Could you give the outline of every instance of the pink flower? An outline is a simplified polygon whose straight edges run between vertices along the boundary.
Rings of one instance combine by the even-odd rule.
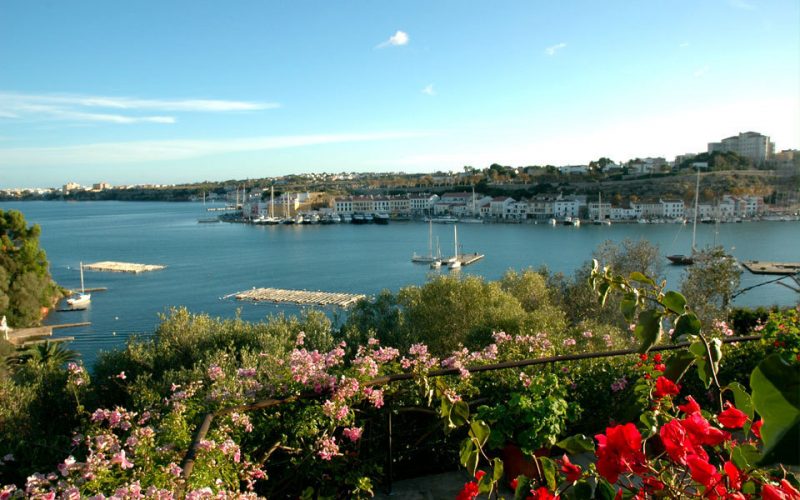
[[[111,464],[118,464],[122,470],[133,468],[134,464],[127,459],[126,454],[124,450],[121,450],[113,456],[111,460]]]
[[[221,367],[217,365],[212,365],[208,368],[207,373],[208,377],[213,381],[218,379],[224,377],[224,373]]]
[[[358,441],[361,437],[363,432],[363,428],[359,427],[351,427],[343,429],[343,435],[348,438],[352,442]]]
[[[334,437],[320,439],[317,444],[319,449],[317,453],[319,457],[325,460],[329,461],[335,456],[342,455],[339,452],[339,448]]]
[[[572,338],[568,338],[563,341],[563,344],[565,347],[572,346],[576,345],[576,340]]]
[[[124,371],[121,371],[120,373],[115,376],[117,378],[121,380],[125,380],[127,377]]]

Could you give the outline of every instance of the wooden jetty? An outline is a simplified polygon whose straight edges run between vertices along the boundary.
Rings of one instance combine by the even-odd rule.
[[[484,254],[472,253],[462,254],[458,255],[458,259],[463,267],[474,263],[484,258],[485,256]]]
[[[54,329],[87,326],[91,324],[90,322],[80,322],[78,323],[70,323],[38,327],[15,329],[10,329],[7,335],[7,340],[14,345],[28,345],[32,343],[40,343],[47,340],[52,341],[62,341],[75,339],[71,336],[63,339],[43,339],[43,337],[51,337]]]
[[[122,262],[108,261],[99,262],[83,265],[84,269],[96,271],[117,272],[124,272],[137,274],[139,273],[160,270],[165,268],[167,266],[159,265],[152,265]]]
[[[742,265],[749,271],[754,274],[790,275],[800,273],[800,263],[796,262],[789,262],[753,261],[742,261]]]
[[[292,290],[269,288],[252,288],[254,289],[234,293],[222,298],[234,297],[238,300],[248,300],[256,302],[288,303],[302,305],[313,305],[326,306],[331,305],[345,308],[361,300],[366,298],[366,295],[358,294],[324,292],[320,291]]]

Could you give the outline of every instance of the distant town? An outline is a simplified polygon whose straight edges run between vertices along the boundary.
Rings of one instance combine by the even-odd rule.
[[[769,137],[756,132],[745,132],[708,144],[707,152],[679,155],[672,162],[660,157],[638,158],[619,163],[604,157],[584,165],[510,167],[496,164],[480,169],[466,165],[461,172],[439,172],[427,174],[385,173],[318,173],[267,178],[173,185],[136,185],[114,186],[102,181],[87,187],[71,182],[57,188],[26,188],[0,189],[0,200],[60,199],[73,200],[203,201],[213,210],[224,212],[222,219],[261,223],[293,220],[306,223],[338,221],[362,214],[398,219],[427,217],[448,220],[524,222],[587,220],[600,221],[678,222],[694,216],[696,203],[698,221],[733,221],[796,216],[800,207],[800,150],[777,151]]]

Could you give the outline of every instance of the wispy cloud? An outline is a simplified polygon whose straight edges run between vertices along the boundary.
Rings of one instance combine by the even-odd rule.
[[[756,10],[756,6],[745,0],[728,0],[728,2],[732,7],[743,10]]]
[[[704,67],[699,68],[694,71],[693,75],[696,79],[702,77],[708,73],[710,69],[708,65],[702,66]]]
[[[63,94],[36,94],[5,92],[0,92],[0,118],[19,119],[81,121],[115,123],[120,124],[143,123],[154,123],[169,124],[177,122],[175,117],[158,115],[151,116],[139,114],[146,111],[169,112],[227,112],[250,111],[275,108],[280,106],[274,103],[196,99],[173,100],[143,99],[124,97],[92,96]]]
[[[338,143],[346,143],[403,139],[428,135],[418,132],[384,132],[380,133],[356,133],[266,137],[237,138],[224,140],[176,140],[99,143],[57,147],[21,148],[0,148],[0,167],[32,167],[66,165],[102,165],[183,160],[219,154],[276,149]]]
[[[391,46],[403,46],[408,44],[410,39],[408,34],[404,31],[398,30],[395,34],[391,36],[385,41],[375,47],[379,49]]]
[[[690,45],[690,43],[688,42],[683,42],[678,46],[681,48],[688,48]]]
[[[436,95],[436,92],[433,84],[429,84],[420,91],[424,94],[429,95],[427,96],[432,96]]]
[[[562,42],[555,45],[545,48],[544,52],[549,56],[553,56],[560,50],[566,47],[567,45],[566,43]]]

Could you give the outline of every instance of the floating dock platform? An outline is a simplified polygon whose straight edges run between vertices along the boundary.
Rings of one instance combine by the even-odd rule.
[[[84,264],[84,269],[96,271],[115,272],[124,272],[138,274],[138,273],[161,270],[167,266],[159,265],[153,265],[132,263],[108,261],[103,261],[90,264]]]
[[[345,308],[356,303],[360,300],[365,299],[367,295],[359,294],[337,293],[317,291],[295,290],[290,290],[270,288],[253,288],[253,289],[232,294],[222,298],[227,298],[234,297],[238,300],[248,300],[256,302],[289,303],[288,304],[329,306],[331,305]]]
[[[782,262],[756,261],[742,261],[742,265],[749,271],[754,274],[790,275],[800,273],[800,262],[790,262],[786,263]]]
[[[45,339],[45,337],[51,337],[54,329],[61,328],[70,328],[74,327],[87,326],[91,324],[90,322],[83,322],[79,323],[72,323],[29,328],[9,329],[6,338],[11,344],[18,346],[23,346],[46,341],[55,342],[74,340],[74,337],[70,337],[55,339]]]
[[[484,254],[472,253],[467,254],[462,254],[458,256],[458,259],[463,267],[474,263],[484,258],[485,256]]]

